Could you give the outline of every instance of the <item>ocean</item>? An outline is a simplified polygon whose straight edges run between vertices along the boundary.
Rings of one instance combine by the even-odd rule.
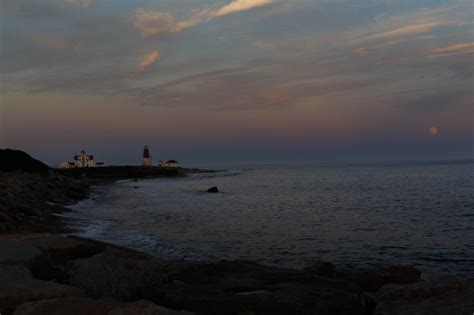
[[[413,265],[422,270],[425,279],[446,274],[463,277],[474,277],[474,162],[449,162],[369,164],[281,165],[277,166],[237,167],[216,173],[194,174],[185,178],[168,178],[118,181],[114,184],[94,187],[90,198],[72,206],[72,221],[78,235],[122,245],[150,253],[166,259],[181,259],[207,261],[242,259],[285,268],[303,268],[319,261],[330,261],[340,269],[358,270],[372,267],[399,264]],[[217,186],[221,192],[216,194],[205,192],[211,186]]]

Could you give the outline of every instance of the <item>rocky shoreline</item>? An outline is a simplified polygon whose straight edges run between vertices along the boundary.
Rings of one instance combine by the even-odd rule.
[[[109,184],[121,179],[135,179],[169,177],[182,177],[189,173],[216,172],[212,170],[134,166],[115,166],[96,168],[52,169],[40,161],[33,158],[24,152],[10,149],[0,149],[0,233],[41,232],[63,233],[69,231],[64,217],[57,215],[69,211],[67,205],[74,203],[89,196],[90,185]]]
[[[63,221],[63,217],[56,215],[68,211],[67,204],[73,203],[87,197],[89,193],[89,185],[84,182],[60,175],[55,172],[41,173],[7,172],[0,172],[0,191],[2,192],[0,196],[0,233],[39,232],[66,232],[67,228]]]
[[[223,261],[216,263],[165,260],[126,248],[75,236],[67,236],[63,219],[55,214],[67,211],[67,204],[88,197],[89,187],[86,178],[78,179],[62,175],[32,162],[34,169],[7,169],[0,173],[0,314],[243,314],[472,314],[474,310],[474,281],[447,277],[424,282],[420,271],[410,266],[394,266],[363,271],[344,271],[329,263],[319,262],[303,270],[292,270],[265,266],[246,261]]]
[[[355,273],[342,273],[336,272],[326,264],[319,264],[304,270],[292,270],[269,267],[246,261],[222,261],[218,263],[208,263],[184,261],[169,261],[122,247],[78,237],[49,234],[13,234],[0,236],[0,313],[20,315],[29,314],[471,314],[474,309],[474,281],[463,281],[452,278],[444,278],[428,281],[421,280],[419,271],[411,267],[396,266]]]

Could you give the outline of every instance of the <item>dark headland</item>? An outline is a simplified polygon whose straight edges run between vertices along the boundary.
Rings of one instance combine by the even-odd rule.
[[[317,262],[303,270],[291,270],[265,266],[246,261],[222,261],[218,263],[183,261],[170,261],[122,247],[69,235],[67,225],[57,214],[68,211],[67,205],[88,197],[90,185],[125,178],[184,176],[193,170],[137,167],[113,167],[97,169],[57,171],[23,152],[7,149],[0,152],[0,314],[7,314],[269,314],[474,314],[474,281],[447,277],[424,281],[420,271],[410,266],[393,265],[364,271],[339,270],[331,263]]]

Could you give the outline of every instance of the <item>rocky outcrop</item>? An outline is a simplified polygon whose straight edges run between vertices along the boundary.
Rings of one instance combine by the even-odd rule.
[[[142,257],[134,257],[128,254],[126,255],[113,249],[106,248],[103,252],[88,258],[77,259],[70,262],[67,268],[69,273],[69,283],[76,286],[83,288],[93,296],[97,297],[104,296],[113,296],[125,300],[134,300],[146,297],[155,286],[161,286],[168,281],[168,275],[162,263],[157,259],[145,259]]]
[[[29,264],[43,253],[35,246],[31,244],[24,243],[20,243],[16,240],[2,239],[0,242],[0,249],[1,247],[0,256],[0,264],[27,265]]]
[[[329,262],[318,262],[304,269],[305,272],[315,274],[324,277],[349,281],[356,284],[365,291],[370,292],[375,292],[377,291],[386,284],[409,284],[421,281],[421,271],[411,266],[396,265],[387,267],[375,268],[363,271],[343,271],[337,270],[336,266]]]
[[[68,178],[51,171],[51,172],[40,174],[34,174],[19,172],[0,172],[0,190],[2,193],[0,196],[0,233],[23,232],[47,232],[62,231],[61,218],[53,214],[67,211],[62,205],[78,200],[87,196],[88,192],[88,186],[80,181]]]
[[[408,284],[415,283],[421,280],[421,272],[417,269],[411,266],[401,266],[397,265],[388,267],[371,269],[366,271],[356,272],[336,272],[334,276],[335,278],[340,279],[347,280],[358,285],[367,292],[375,292],[385,285],[390,283],[403,284]]]
[[[215,186],[210,188],[206,191],[209,193],[218,193],[219,191],[217,187]]]
[[[222,261],[218,263],[209,263],[185,261],[168,261],[122,247],[78,237],[47,234],[0,235],[0,254],[5,252],[0,263],[0,283],[4,286],[0,291],[0,313],[5,314],[107,314],[187,314],[182,311],[200,314],[373,314],[406,314],[471,314],[474,309],[474,282],[451,279],[442,279],[430,281],[421,281],[417,270],[412,267],[395,266],[354,273],[337,271],[333,264],[321,263],[301,271],[276,268],[245,261]],[[366,293],[367,289],[375,290],[378,286],[383,286],[375,293]],[[11,248],[19,248],[16,260],[11,257],[16,255]],[[363,274],[369,278],[362,282]],[[412,284],[400,283],[417,282]]]
[[[84,294],[81,289],[65,285],[50,281],[45,281],[34,279],[31,271],[24,266],[18,265],[0,265],[0,309],[4,312],[11,312],[19,305],[27,301],[33,301],[64,296],[79,296]]]
[[[186,171],[181,168],[173,168],[130,166],[119,166],[65,169],[51,169],[43,163],[33,158],[26,153],[21,151],[8,149],[0,149],[0,234],[24,232],[67,232],[67,226],[61,222],[65,219],[55,215],[69,210],[64,206],[70,203],[87,197],[89,190],[89,183],[108,183],[119,179],[173,177],[186,176]]]
[[[366,299],[361,290],[346,282],[324,279],[293,270],[285,270],[263,266],[251,262],[227,261],[213,264],[177,261],[171,262],[152,257],[138,255],[116,249],[107,249],[103,252],[88,258],[78,259],[70,261],[67,267],[69,271],[69,284],[83,288],[94,296],[113,296],[122,300],[133,300],[144,298],[164,306],[177,309],[186,309],[204,314],[237,314],[249,311],[256,313],[270,313],[274,314],[303,313],[309,310],[325,312],[332,309],[342,314],[364,314],[368,308]]]
[[[38,160],[33,158],[25,152],[19,150],[5,149],[0,149],[0,172],[17,172],[19,171],[29,173],[47,173],[50,168],[46,165]]]
[[[264,266],[249,262],[239,261],[223,261],[219,263],[207,263],[183,261],[167,261],[145,254],[121,247],[80,238],[43,234],[17,236],[3,236],[10,244],[15,241],[19,247],[31,246],[42,252],[38,255],[32,255],[18,263],[31,272],[20,269],[16,270],[17,277],[29,278],[22,283],[35,283],[29,286],[51,294],[42,293],[34,295],[26,294],[8,305],[8,309],[17,308],[16,314],[32,314],[33,310],[68,309],[64,299],[56,299],[54,303],[50,301],[36,302],[41,299],[48,299],[66,296],[79,296],[84,295],[95,300],[84,300],[82,307],[86,310],[88,302],[95,306],[105,295],[121,302],[132,302],[145,299],[157,305],[176,310],[184,310],[201,314],[286,314],[290,313],[325,314],[366,314],[372,305],[361,289],[346,281],[328,279],[298,270],[288,270]],[[58,287],[45,287],[52,283]],[[79,291],[66,291],[73,287]]]
[[[58,315],[62,315],[66,314],[71,315],[135,315],[191,315],[194,313],[183,311],[178,311],[165,308],[145,300],[141,300],[134,302],[121,302],[111,298],[97,299],[74,297],[62,297],[64,298],[50,299],[34,302],[25,303],[16,308],[14,315],[35,315],[39,314]]]
[[[441,315],[448,314],[463,314],[470,315],[474,313],[474,280],[468,281],[463,281],[455,278],[447,277],[437,279],[428,281],[422,281],[415,284],[407,285],[387,285],[377,292],[376,298],[377,304],[375,314],[380,315],[403,314],[413,314],[428,315],[437,314]]]

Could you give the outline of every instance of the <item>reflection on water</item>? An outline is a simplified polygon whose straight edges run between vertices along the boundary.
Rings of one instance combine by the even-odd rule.
[[[91,199],[82,202],[74,207],[82,230],[81,235],[124,245],[149,252],[166,258],[210,260],[227,259],[246,259],[262,263],[287,267],[300,268],[320,260],[330,261],[341,267],[362,268],[373,265],[406,264],[418,265],[427,276],[443,273],[474,277],[474,202],[472,177],[474,164],[462,164],[370,166],[329,166],[321,167],[250,169],[211,174],[197,174],[188,178],[142,180],[137,182],[122,181],[114,185],[98,187]],[[218,186],[222,193],[210,194],[203,191],[212,186]]]

